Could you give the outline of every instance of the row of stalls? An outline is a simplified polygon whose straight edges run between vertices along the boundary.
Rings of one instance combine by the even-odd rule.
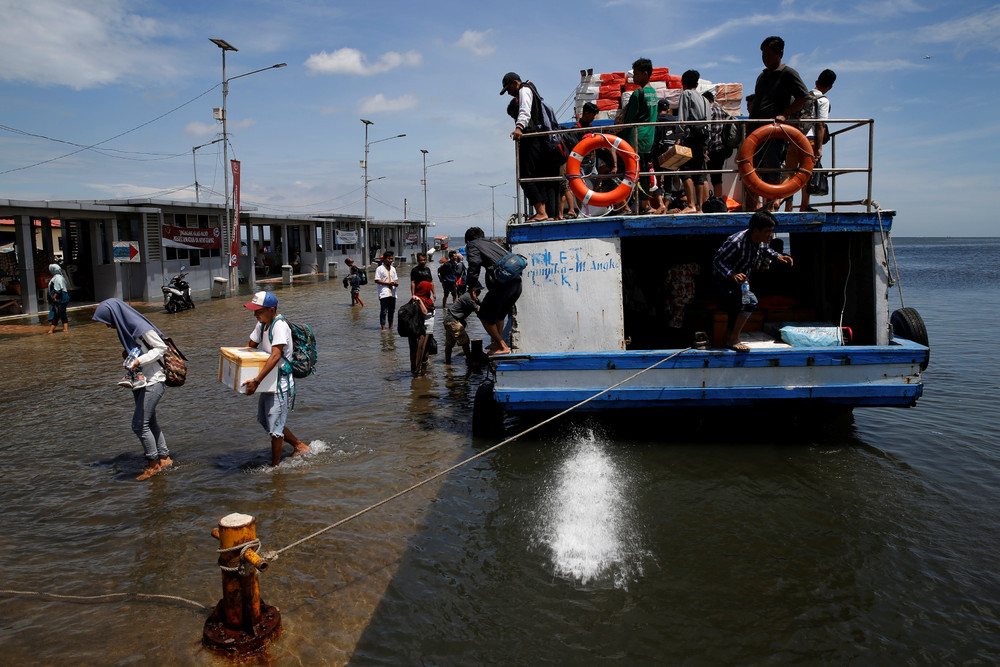
[[[328,267],[351,257],[360,265],[391,249],[404,263],[426,248],[426,226],[423,221],[397,220],[364,221],[361,216],[345,215],[288,216],[263,214],[253,210],[240,210],[239,242],[233,245],[234,232],[225,225],[225,207],[219,204],[140,199],[94,201],[26,201],[0,200],[0,316],[21,312],[34,313],[46,310],[45,293],[51,262],[59,263],[70,287],[71,303],[93,303],[111,297],[149,302],[159,301],[165,281],[185,267],[191,289],[233,294],[232,277],[238,281],[235,292],[253,292],[259,282],[282,279],[283,267],[297,274],[328,274]],[[235,272],[230,265],[230,256],[236,255]],[[362,245],[367,230],[367,249]]]

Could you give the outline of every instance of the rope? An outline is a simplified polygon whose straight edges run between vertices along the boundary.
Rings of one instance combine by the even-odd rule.
[[[365,514],[423,486],[524,436],[561,417],[620,386],[646,372],[655,368],[679,355],[693,348],[689,347],[678,351],[648,367],[539,423],[479,453],[445,469],[419,482],[357,512],[298,540],[276,551],[262,554],[264,558],[270,561],[276,560],[280,554],[324,533],[347,523]]]
[[[883,250],[885,262],[888,268],[889,260],[889,251],[892,255],[892,261],[893,271],[887,271],[888,275],[888,282],[889,288],[896,284],[899,294],[901,307],[905,307],[900,281],[898,280],[899,273],[891,238],[887,236],[882,224],[881,213],[882,209],[876,201],[866,198],[861,203],[865,205],[869,205],[875,208],[877,215],[880,233],[883,241]],[[896,274],[894,279],[893,272]]]
[[[248,549],[260,550],[261,544],[260,540],[256,538],[247,542],[238,544],[231,547],[217,549],[217,553],[221,554],[239,550],[238,556],[240,560],[239,566],[235,567],[226,566],[219,563],[220,570],[227,572],[237,572],[244,575],[247,571],[243,557]]]
[[[181,597],[168,595],[137,593],[117,593],[87,596],[71,595],[64,595],[42,592],[0,589],[0,594],[15,596],[40,597],[66,601],[93,601],[119,599],[152,600],[161,599],[181,602],[192,606],[200,610],[211,610],[212,607]]]

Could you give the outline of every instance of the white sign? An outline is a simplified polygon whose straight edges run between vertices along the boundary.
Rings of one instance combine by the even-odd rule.
[[[113,259],[115,263],[137,263],[141,261],[139,251],[138,242],[132,241],[125,241],[123,242],[113,242]]]
[[[340,245],[354,245],[358,243],[358,235],[357,231],[349,231],[335,230],[335,244]]]

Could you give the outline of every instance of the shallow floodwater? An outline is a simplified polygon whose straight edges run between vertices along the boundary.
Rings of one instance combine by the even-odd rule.
[[[282,610],[284,633],[261,660],[275,664],[729,664],[733,663],[984,664],[1000,660],[1000,587],[996,554],[1000,539],[1000,439],[995,331],[1000,304],[1000,239],[904,239],[895,241],[906,305],[917,308],[927,323],[933,349],[923,397],[913,409],[858,409],[853,417],[792,431],[787,414],[764,410],[744,424],[723,424],[694,433],[668,421],[573,420],[533,433],[379,509],[282,554],[261,577],[262,598]],[[118,387],[120,346],[112,331],[76,312],[68,335],[11,334],[0,322],[0,430],[2,589],[72,594],[157,593],[214,605],[221,593],[211,528],[230,511],[254,514],[266,549],[277,549],[495,444],[471,437],[471,401],[481,375],[435,357],[427,380],[410,379],[405,340],[380,332],[374,288],[363,294],[368,307],[355,310],[339,282],[323,280],[278,290],[282,312],[313,325],[320,342],[320,375],[302,381],[290,426],[314,451],[269,469],[267,437],[255,422],[255,402],[218,384],[218,346],[244,344],[254,321],[239,299],[207,301],[179,315],[142,308],[190,356],[188,385],[169,390],[158,412],[177,466],[145,483],[132,481],[144,463],[130,427],[131,396]],[[4,664],[224,664],[199,646],[206,612],[179,601],[61,602],[0,594],[0,645]]]

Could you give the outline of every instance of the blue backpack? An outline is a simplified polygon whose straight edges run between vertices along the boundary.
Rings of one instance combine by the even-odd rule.
[[[498,261],[494,267],[493,272],[494,279],[499,283],[506,283],[520,277],[527,264],[527,258],[522,255],[513,253],[507,253]]]

